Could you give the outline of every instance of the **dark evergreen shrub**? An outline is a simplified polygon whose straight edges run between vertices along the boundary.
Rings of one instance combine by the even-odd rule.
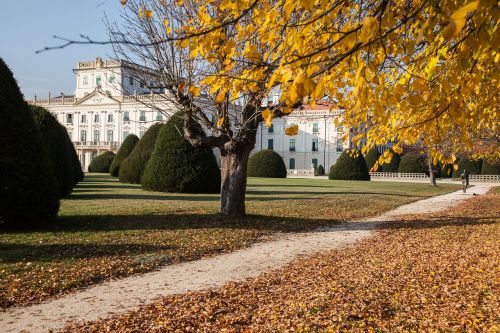
[[[459,178],[464,169],[468,171],[470,175],[471,174],[477,175],[481,174],[481,170],[482,162],[481,160],[473,160],[466,157],[461,157],[458,161],[457,166],[458,164],[458,166],[457,170],[454,170],[453,174],[453,178]]]
[[[429,173],[429,168],[427,162],[426,156],[419,154],[415,152],[406,152],[401,158],[399,165],[398,172],[403,173]]]
[[[110,167],[110,175],[115,177],[119,177],[119,172],[120,166],[124,159],[128,157],[131,153],[136,145],[139,141],[139,138],[133,134],[129,134],[125,139],[119,149]]]
[[[116,154],[111,151],[107,151],[97,156],[93,159],[89,165],[88,170],[89,172],[98,173],[109,173],[109,170],[113,160],[115,158]]]
[[[481,174],[484,175],[500,175],[500,161],[492,162],[487,160],[483,160],[481,170]]]
[[[324,176],[325,174],[324,167],[321,165],[319,165],[317,169],[315,169],[316,174],[314,175],[319,176]]]
[[[331,168],[329,174],[329,179],[334,180],[370,180],[370,176],[368,170],[365,159],[359,150],[346,150],[340,155],[335,164]]]
[[[399,165],[400,161],[400,155],[396,153],[391,149],[391,151],[393,155],[390,162],[382,164],[380,172],[398,172]]]
[[[153,125],[148,129],[140,140],[135,146],[133,150],[128,157],[124,159],[120,166],[119,173],[119,178],[120,182],[127,183],[140,184],[142,176],[153,151],[159,132],[163,124],[158,123]]]
[[[212,149],[208,148],[194,148],[180,133],[183,127],[183,113],[177,113],[160,129],[153,152],[146,166],[141,182],[142,187],[147,190],[167,192],[190,193],[220,193],[221,179],[220,170],[218,166],[214,155]],[[195,123],[193,132],[199,135],[205,135],[200,125]]]
[[[69,153],[71,157],[72,165],[72,170],[73,180],[74,184],[76,184],[84,179],[84,175],[79,158],[72,142],[68,136],[68,141],[67,146]]]
[[[247,175],[250,177],[256,177],[279,178],[286,178],[287,174],[286,167],[282,158],[279,154],[272,150],[266,149],[267,150],[262,150],[256,153],[251,156],[248,162],[247,171]]]
[[[375,164],[378,160],[381,154],[380,153],[376,148],[377,147],[374,147],[366,154],[365,159],[367,166],[368,170],[375,171],[380,171],[378,170],[371,170],[374,166]],[[381,169],[379,165],[378,169]]]
[[[49,111],[44,108],[37,106],[30,106],[35,122],[42,136],[42,140],[47,151],[51,166],[58,185],[59,194],[63,197],[65,197],[70,194],[75,184],[73,173],[72,157],[68,148],[68,142],[69,138],[66,130]]]
[[[58,188],[46,150],[43,144],[41,135],[34,121],[33,116],[27,104],[24,100],[16,81],[6,63],[0,57],[0,193],[0,224],[6,224],[14,227],[38,222],[42,220],[49,219],[56,216],[59,209],[59,197]]]

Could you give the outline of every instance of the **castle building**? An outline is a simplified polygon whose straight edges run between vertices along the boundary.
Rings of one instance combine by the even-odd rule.
[[[158,122],[164,122],[168,116],[176,111],[175,106],[165,98],[162,90],[155,81],[153,73],[145,78],[146,68],[123,60],[103,60],[98,58],[94,61],[78,62],[76,69],[76,88],[72,96],[50,96],[46,99],[30,99],[28,103],[45,107],[54,114],[60,123],[66,128],[78,154],[82,167],[86,171],[93,158],[105,151],[117,151],[127,135],[134,134],[141,137],[150,126]],[[313,107],[308,106],[295,110],[288,117],[273,119],[273,124],[269,129],[262,123],[258,130],[256,143],[253,153],[263,149],[272,149],[282,156],[290,174],[309,172],[315,167],[323,165],[326,171],[333,165],[343,150],[349,147],[349,140],[341,141],[346,129],[341,126],[334,126],[334,117],[341,118],[342,110],[330,103],[319,102]],[[285,128],[298,124],[299,134],[291,137],[285,134]],[[275,94],[263,103],[274,104],[279,96]],[[203,108],[204,102],[201,98],[199,102]]]

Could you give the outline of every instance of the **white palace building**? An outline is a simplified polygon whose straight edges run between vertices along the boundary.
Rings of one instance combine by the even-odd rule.
[[[154,81],[146,82],[135,75],[139,69],[144,73],[144,67],[121,60],[103,60],[98,58],[94,61],[79,62],[75,70],[76,78],[76,88],[73,95],[50,96],[46,99],[30,99],[28,103],[45,107],[56,116],[59,122],[64,125],[76,149],[83,168],[86,171],[91,160],[97,155],[109,150],[116,152],[127,135],[134,134],[141,137],[150,126],[158,122],[167,121],[165,114],[170,114],[175,111],[169,103],[165,101],[164,95],[155,87]],[[285,118],[274,120],[271,129],[262,124],[257,134],[257,141],[253,152],[265,149],[272,149],[282,156],[290,174],[309,172],[316,166],[323,165],[326,171],[334,164],[343,150],[349,147],[349,142],[341,142],[345,129],[340,126],[335,126],[333,120],[341,114],[341,110],[325,104],[318,103],[314,108],[308,106],[294,111]],[[295,124],[299,126],[299,133],[295,136],[286,136],[284,129]],[[265,103],[275,103],[279,95],[273,95]],[[161,109],[163,113],[156,110]]]

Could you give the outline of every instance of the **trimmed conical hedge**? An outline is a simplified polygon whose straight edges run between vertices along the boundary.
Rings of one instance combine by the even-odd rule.
[[[136,145],[139,141],[139,138],[133,134],[129,134],[125,139],[119,149],[110,167],[110,175],[115,177],[119,177],[119,171],[122,161],[130,155]]]
[[[93,159],[89,165],[88,170],[89,172],[98,173],[109,173],[110,166],[116,155],[111,151],[107,151],[97,156]]]
[[[484,175],[500,175],[500,161],[498,161],[495,163],[493,163],[487,160],[483,160],[481,170],[481,174]]]
[[[479,175],[481,172],[482,161],[480,160],[472,160],[468,158],[464,157],[461,157],[457,163],[458,167],[453,173],[453,178],[459,178],[464,169],[468,171],[469,174]]]
[[[128,157],[124,159],[120,166],[119,173],[119,181],[125,183],[140,184],[144,171],[153,151],[159,132],[163,124],[158,123],[153,125],[148,129],[140,140],[135,146],[133,150]]]
[[[331,167],[329,175],[329,180],[370,180],[370,176],[368,170],[365,159],[359,150],[346,150],[340,155],[335,164]]]
[[[286,167],[282,158],[279,154],[272,150],[267,149],[258,152],[251,156],[248,162],[247,169],[247,176],[252,177],[282,178],[286,178],[287,172]]]
[[[49,111],[44,108],[37,106],[30,106],[35,122],[41,134],[44,145],[47,151],[54,175],[58,184],[59,194],[63,197],[69,196],[75,184],[73,154],[70,153],[70,148],[74,150],[73,146],[68,147],[70,140],[66,130]]]
[[[374,147],[366,154],[365,159],[367,166],[367,167],[369,171],[373,168],[375,164],[378,160],[381,155],[379,151],[378,151],[376,147]],[[377,170],[372,170],[375,171],[379,171]],[[380,169],[380,168],[381,167],[377,168]]]
[[[401,159],[399,154],[395,152],[391,149],[390,151],[391,151],[393,155],[390,162],[382,164],[381,169],[380,171],[383,172],[398,172],[398,171],[400,160]]]
[[[0,191],[0,224],[4,223],[13,226],[19,226],[55,217],[59,209],[59,195],[56,181],[39,131],[34,121],[33,116],[27,104],[24,100],[16,81],[6,63],[0,57]]]
[[[418,154],[415,152],[406,152],[401,158],[399,165],[398,172],[403,173],[428,173],[429,169],[425,155]]]
[[[146,190],[167,192],[188,193],[219,193],[221,181],[220,170],[218,166],[214,155],[212,149],[208,148],[194,148],[180,133],[183,127],[183,113],[176,113],[170,119],[160,130],[155,146],[154,150],[146,166],[141,182],[142,187]],[[195,122],[193,132],[199,135],[205,135],[200,125]]]
[[[315,176],[323,176],[325,175],[325,171],[323,165],[319,165],[317,169],[315,169]]]

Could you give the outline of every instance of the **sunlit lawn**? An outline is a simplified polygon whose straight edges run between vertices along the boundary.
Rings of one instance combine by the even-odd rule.
[[[63,203],[58,221],[42,228],[17,231],[2,231],[0,238],[0,306],[6,307],[37,302],[73,289],[108,279],[149,271],[166,264],[195,259],[241,248],[277,232],[298,232],[342,221],[372,216],[406,203],[457,189],[456,185],[444,185],[434,188],[427,184],[378,182],[332,181],[321,179],[249,179],[247,202],[248,217],[241,219],[226,218],[218,215],[219,195],[168,194],[142,191],[139,185],[122,184],[107,175],[87,174],[85,179]]]

